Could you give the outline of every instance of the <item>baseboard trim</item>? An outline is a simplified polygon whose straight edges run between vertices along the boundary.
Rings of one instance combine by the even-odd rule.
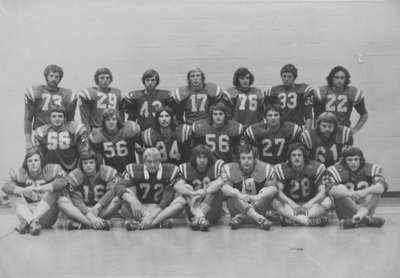
[[[383,195],[383,197],[400,197],[400,191],[392,191],[388,192],[385,192]]]

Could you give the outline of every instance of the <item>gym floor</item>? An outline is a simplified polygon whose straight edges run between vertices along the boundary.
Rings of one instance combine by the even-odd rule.
[[[271,231],[263,231],[250,226],[234,231],[227,226],[227,218],[223,219],[221,224],[212,228],[208,233],[190,231],[181,220],[176,221],[177,225],[172,230],[156,230],[128,232],[121,226],[121,222],[115,219],[113,231],[67,231],[60,228],[57,222],[52,230],[43,230],[40,236],[21,235],[11,230],[18,224],[11,208],[1,208],[0,213],[1,224],[0,229],[0,278],[19,277],[57,277],[61,278],[74,277],[244,277],[248,276],[293,277],[299,278],[306,277],[364,277],[399,277],[400,239],[398,231],[400,227],[400,213],[399,198],[385,198],[377,211],[377,215],[386,219],[384,228],[362,228],[351,230],[340,230],[336,216],[331,215],[331,225],[323,228],[287,227],[273,226]]]

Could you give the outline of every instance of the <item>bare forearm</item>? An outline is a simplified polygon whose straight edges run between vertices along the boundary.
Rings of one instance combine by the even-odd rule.
[[[238,197],[240,194],[239,190],[234,188],[231,186],[227,184],[224,184],[221,189],[224,195],[228,197]]]
[[[353,134],[357,133],[364,125],[367,122],[368,118],[368,113],[364,113],[366,114],[360,115],[360,117],[358,121],[354,127],[352,128]]]

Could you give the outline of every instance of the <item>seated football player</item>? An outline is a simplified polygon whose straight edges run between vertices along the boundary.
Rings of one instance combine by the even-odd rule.
[[[121,118],[124,119],[124,112],[122,106],[122,94],[120,90],[116,88],[110,87],[110,85],[113,80],[112,72],[107,68],[98,68],[94,75],[95,86],[90,87],[79,93],[79,106],[82,122],[86,127],[89,133],[94,128],[102,127],[102,119],[103,111],[108,108],[112,108],[117,110]]]
[[[293,224],[309,226],[323,226],[328,223],[328,219],[326,215],[331,205],[331,200],[327,197],[325,184],[321,181],[326,169],[322,163],[309,160],[307,150],[299,143],[290,145],[288,152],[288,161],[284,163],[275,166],[275,172],[278,180],[279,192],[276,199],[273,202],[273,206],[279,214],[283,216],[284,218],[281,224]]]
[[[276,179],[273,166],[256,159],[256,154],[254,149],[248,144],[244,144],[239,147],[239,162],[230,163],[223,166],[221,176],[224,181],[222,191],[227,200],[227,205],[231,216],[230,225],[232,229],[238,229],[242,224],[255,223],[262,229],[269,230],[272,224],[265,216],[266,211],[271,209],[271,203],[278,191],[276,184]]]
[[[136,151],[137,144],[140,140],[140,128],[137,123],[130,121],[123,122],[118,111],[112,108],[108,108],[103,111],[101,128],[94,128],[89,137],[90,146],[104,159],[105,164],[115,169],[121,174],[124,170],[126,165],[137,161],[138,157]]]
[[[327,169],[327,176],[329,187],[329,195],[334,198],[335,207],[337,215],[340,220],[340,226],[345,229],[354,228],[361,226],[376,227],[382,227],[386,221],[382,218],[374,217],[375,210],[379,203],[381,195],[389,188],[382,173],[382,169],[379,165],[365,161],[363,152],[358,147],[351,147],[342,151],[342,158],[339,163],[332,166]]]
[[[264,111],[264,95],[260,89],[252,86],[254,82],[254,75],[246,68],[242,67],[237,69],[234,73],[233,80],[233,87],[223,91],[228,97],[230,102],[229,103],[232,108],[232,119],[242,124],[246,128],[250,125],[259,122],[263,119]]]
[[[142,141],[145,147],[155,147],[161,152],[161,163],[170,163],[178,165],[183,161],[187,161],[188,153],[190,148],[189,139],[191,135],[191,126],[184,124],[176,126],[174,119],[174,113],[170,107],[163,107],[156,112],[156,123],[154,128],[146,129],[142,134]]]
[[[353,143],[353,136],[350,128],[338,125],[336,117],[332,112],[323,112],[318,118],[316,124],[317,124],[315,129],[306,130],[301,134],[300,141],[308,150],[310,154],[310,158],[325,164],[326,168],[336,163],[340,158],[342,150],[352,145]]]
[[[155,112],[162,107],[171,105],[171,92],[167,90],[157,88],[160,82],[160,77],[158,72],[153,69],[145,71],[142,76],[142,82],[145,88],[141,90],[135,90],[128,93],[124,100],[125,111],[128,115],[128,120],[135,121],[138,123],[142,130],[146,130],[148,128],[154,128],[156,123],[155,116]]]
[[[172,94],[174,105],[177,109],[178,119],[190,125],[191,125],[196,121],[202,119],[209,119],[209,112],[210,106],[218,101],[224,101],[229,102],[227,95],[223,93],[219,86],[213,83],[205,82],[205,74],[200,68],[196,67],[190,69],[187,75],[187,85],[180,87],[174,92]]]
[[[50,124],[39,127],[35,132],[35,143],[39,150],[44,156],[46,163],[51,163],[60,164],[63,169],[67,172],[69,172],[76,168],[78,164],[80,154],[88,150],[89,145],[87,140],[88,134],[85,126],[74,121],[72,121],[65,123],[66,115],[64,107],[55,105],[50,108]]]
[[[275,165],[276,164],[284,162],[286,160],[288,147],[292,143],[298,142],[299,137],[302,129],[297,125],[290,122],[281,122],[281,111],[279,105],[273,104],[275,105],[268,105],[265,110],[266,115],[265,120],[259,123],[252,125],[246,129],[245,135],[247,140],[258,149],[259,154],[262,161]]]
[[[45,164],[44,160],[39,151],[32,149],[25,155],[22,167],[13,169],[9,172],[9,179],[2,188],[3,192],[7,193],[16,211],[20,223],[16,230],[21,234],[30,232],[33,235],[38,235],[41,231],[42,227],[49,228],[56,222],[58,214],[58,207],[56,203],[57,195],[67,184],[64,171],[58,164]]]
[[[178,167],[170,163],[161,163],[161,155],[158,149],[154,148],[147,148],[143,154],[143,164],[131,164],[127,165],[123,180],[115,185],[114,189],[115,195],[125,202],[129,204],[125,213],[126,218],[131,219],[125,222],[125,226],[128,231],[139,229],[145,230],[156,227],[172,227],[172,222],[159,216],[163,211],[173,201],[175,193],[174,189],[187,194],[191,194],[193,190],[187,187],[181,174]]]
[[[210,110],[211,120],[200,120],[193,123],[192,130],[192,138],[195,145],[204,144],[211,150],[218,159],[222,159],[226,162],[231,162],[236,161],[235,157],[237,156],[237,149],[240,143],[240,140],[244,130],[242,124],[232,120],[228,120],[228,108],[224,103],[219,102],[211,106]]]

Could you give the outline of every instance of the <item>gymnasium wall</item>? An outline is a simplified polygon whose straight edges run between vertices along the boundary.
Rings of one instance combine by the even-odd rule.
[[[399,81],[400,67],[400,1],[238,1],[230,0],[176,1],[126,1],[92,0],[80,1],[46,0],[40,1],[2,0],[0,4],[0,82],[2,90],[0,117],[0,177],[6,177],[9,168],[20,164],[24,153],[23,116],[23,98],[25,90],[30,85],[44,82],[42,71],[47,64],[56,63],[64,67],[65,75],[61,85],[70,88],[77,92],[93,83],[93,74],[96,68],[106,66],[112,69],[115,78],[113,85],[125,91],[141,87],[140,76],[145,69],[154,68],[160,72],[162,81],[160,87],[171,89],[184,83],[187,70],[194,65],[199,66],[206,72],[207,80],[217,82],[223,87],[231,86],[233,72],[237,67],[246,66],[254,72],[256,77],[255,85],[262,88],[280,83],[279,70],[283,64],[294,63],[299,69],[298,81],[318,86],[325,84],[325,78],[331,68],[340,64],[346,66],[352,74],[352,84],[363,89],[370,116],[366,125],[355,137],[356,144],[364,149],[368,160],[376,162],[383,166],[392,191],[400,191],[400,173],[397,165],[400,154],[400,132],[398,126],[400,115]]]

